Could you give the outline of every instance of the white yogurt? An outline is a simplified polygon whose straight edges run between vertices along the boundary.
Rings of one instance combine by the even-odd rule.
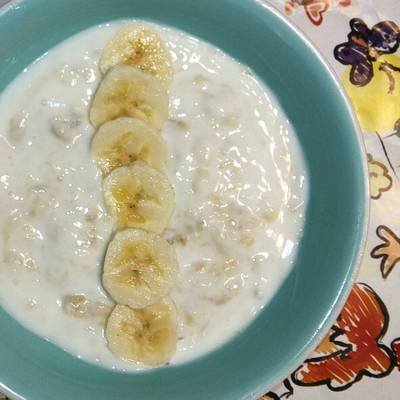
[[[223,343],[244,327],[271,298],[290,270],[302,230],[307,188],[307,174],[294,132],[276,101],[249,68],[242,65],[211,45],[170,28],[158,27],[174,61],[175,77],[170,93],[170,118],[162,130],[169,147],[168,175],[175,189],[177,202],[175,213],[165,237],[174,241],[181,272],[177,286],[172,294],[179,309],[179,336],[178,349],[171,363],[178,363],[200,355]],[[90,155],[90,144],[94,131],[88,120],[88,106],[100,79],[98,60],[104,46],[122,24],[117,22],[90,29],[72,37],[41,57],[14,80],[0,97],[0,301],[2,306],[28,328],[84,359],[112,368],[136,370],[141,366],[119,360],[108,350],[104,335],[104,322],[113,305],[100,283],[104,253],[114,226],[103,205],[101,177]]]

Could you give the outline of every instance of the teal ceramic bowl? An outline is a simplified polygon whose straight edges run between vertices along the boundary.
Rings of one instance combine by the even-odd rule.
[[[123,18],[143,18],[176,27],[212,43],[252,68],[266,83],[278,99],[297,132],[308,165],[310,188],[304,233],[293,270],[270,303],[249,326],[223,347],[189,363],[132,374],[114,372],[83,362],[25,329],[4,311],[0,309],[0,381],[4,390],[13,398],[32,400],[111,400],[240,400],[255,398],[287,375],[306,357],[338,314],[352,283],[364,240],[367,215],[366,168],[356,122],[343,92],[325,63],[307,41],[284,18],[258,0],[22,0],[13,2],[0,13],[0,91],[19,73],[34,60],[62,40],[79,31],[103,22]]]

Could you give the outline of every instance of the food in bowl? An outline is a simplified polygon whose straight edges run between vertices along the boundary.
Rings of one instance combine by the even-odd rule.
[[[172,28],[137,22],[138,32],[157,32],[164,44],[156,46],[155,56],[139,62],[120,55],[120,41],[133,30],[123,22],[113,22],[86,30],[68,39],[41,57],[14,80],[0,97],[1,168],[0,187],[3,257],[0,267],[1,305],[29,328],[83,359],[112,368],[136,370],[148,365],[184,362],[205,353],[225,342],[244,327],[271,298],[290,270],[301,235],[307,196],[307,173],[295,132],[274,97],[252,71],[213,46]],[[140,161],[140,167],[164,174],[173,187],[175,211],[164,220],[155,218],[152,224],[134,228],[110,206],[106,195],[108,179],[133,166],[116,166],[96,154],[95,140],[103,133],[104,144],[118,124],[134,124],[153,152]],[[174,247],[179,274],[157,302],[129,304],[115,295],[102,277],[110,246],[127,229],[139,229]],[[158,111],[146,119],[140,113],[125,115],[96,107],[99,91],[120,65],[128,72],[131,62],[152,76],[142,97]],[[142,352],[132,351],[132,344],[121,340],[114,328],[123,321],[130,327],[154,317],[162,319],[168,328],[177,322],[176,336],[170,328],[159,341],[161,356],[157,358],[156,347],[147,353],[134,334],[132,339]],[[169,90],[169,111],[160,98],[148,97],[153,79],[159,79],[160,92]],[[119,358],[120,349],[126,349],[132,356]],[[162,132],[144,134],[149,126]]]

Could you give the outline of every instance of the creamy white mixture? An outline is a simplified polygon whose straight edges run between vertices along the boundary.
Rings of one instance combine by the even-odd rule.
[[[165,237],[174,242],[181,271],[178,284],[172,295],[179,309],[179,336],[178,349],[172,364],[193,358],[223,343],[244,327],[270,299],[290,270],[302,230],[307,188],[306,171],[293,130],[272,96],[250,70],[212,46],[173,29],[159,27],[161,35],[173,57],[175,77],[170,93],[170,118],[162,132],[169,145],[168,175],[176,191],[176,210]],[[90,144],[94,131],[88,120],[88,107],[100,79],[98,60],[104,46],[122,24],[118,22],[93,28],[74,36],[44,55],[15,79],[0,97],[0,301],[3,307],[30,329],[80,357],[112,368],[137,369],[137,365],[126,363],[114,357],[107,347],[103,330],[105,320],[113,304],[102,288],[100,281],[104,253],[113,229],[111,218],[107,216],[102,199],[101,177],[90,155]]]

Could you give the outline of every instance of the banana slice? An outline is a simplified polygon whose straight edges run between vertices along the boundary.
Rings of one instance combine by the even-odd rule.
[[[111,171],[118,167],[129,165],[136,160],[142,160],[152,167],[158,170],[162,170],[165,166],[167,154],[167,149],[164,141],[157,132],[152,127],[138,119],[124,117],[103,124],[93,139],[91,148],[93,156],[104,176],[108,175]]]
[[[114,300],[118,303],[135,308],[142,308],[155,303],[168,294],[177,280],[178,266],[174,249],[168,242],[156,234],[137,229],[129,229],[117,232],[109,245],[105,257],[103,277],[103,285]]]
[[[116,306],[108,319],[105,334],[110,350],[117,356],[128,361],[139,362],[151,366],[156,366],[164,364],[168,362],[176,351],[177,337],[177,313],[174,303],[169,299],[164,299],[161,302],[143,309],[135,310],[129,307],[121,305]]]
[[[134,67],[126,65],[118,65],[110,70],[106,75],[100,84],[95,94],[90,111],[90,121],[96,128],[108,121],[121,117],[134,117],[140,119],[158,129],[160,129],[168,116],[168,97],[167,93],[157,78]]]
[[[157,233],[161,233],[167,226],[173,212],[175,204],[173,188],[164,174],[151,167],[142,161],[137,161],[129,166],[121,167],[115,169],[103,180],[103,187],[105,203],[110,214],[114,217],[117,222],[117,227],[121,229],[129,227],[138,228]]]
[[[112,67],[119,64],[125,64],[134,66],[157,77],[164,87],[168,88],[172,81],[173,74],[171,57],[158,34],[152,27],[140,24],[128,24],[120,29],[116,36],[109,41],[102,54],[100,61],[100,68],[103,74]]]

